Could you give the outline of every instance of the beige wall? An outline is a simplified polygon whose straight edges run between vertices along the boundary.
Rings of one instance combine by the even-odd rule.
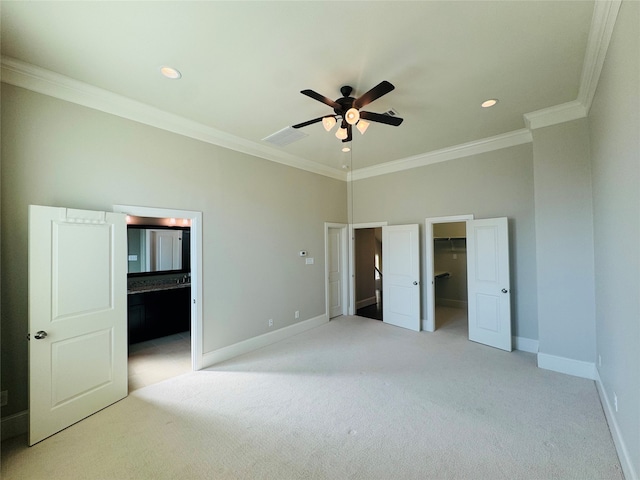
[[[640,33],[640,3],[623,1],[588,120],[591,140],[591,166],[593,178],[594,241],[595,247],[596,363],[604,391],[611,406],[615,394],[618,399],[618,412],[614,413],[621,436],[636,474],[640,476],[640,223]],[[625,472],[627,478],[633,478],[628,468]]]
[[[203,277],[204,353],[268,332],[268,318],[274,319],[275,329],[324,314],[324,221],[346,223],[346,186],[343,182],[242,154],[8,85],[2,84],[2,157],[1,174],[2,270],[2,390],[10,390],[10,403],[2,412],[4,416],[26,409],[27,361],[27,205],[36,204],[111,211],[113,204],[135,205],[203,211]],[[306,249],[316,262],[309,266],[297,253]],[[294,320],[295,310],[300,310],[300,320]]]
[[[466,237],[466,222],[451,222],[449,223],[441,223],[433,225],[433,237]]]
[[[536,227],[539,333],[539,351],[545,354],[593,363],[595,354],[594,275],[593,250],[593,221],[589,141],[586,118],[533,131]]]
[[[533,339],[538,339],[536,292],[536,279],[532,147],[530,143],[497,151],[357,181],[354,186],[353,210],[355,223],[386,221],[391,225],[415,223],[420,224],[421,253],[424,249],[424,218],[465,214],[474,214],[476,218],[508,217],[510,232],[510,253],[512,288],[513,335]],[[421,254],[421,276],[425,278],[423,254]],[[425,293],[423,288],[421,305],[425,306]]]

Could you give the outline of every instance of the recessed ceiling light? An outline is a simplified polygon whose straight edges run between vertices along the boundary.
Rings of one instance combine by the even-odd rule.
[[[350,147],[346,146],[342,148],[342,152],[346,152],[345,153],[350,151],[351,150]]]
[[[481,107],[486,108],[488,108],[494,106],[498,103],[498,99],[489,99],[483,102],[482,101]]]
[[[178,70],[172,67],[166,66],[164,66],[160,68],[160,70],[161,74],[167,78],[172,79],[179,79],[183,76],[182,75]]]

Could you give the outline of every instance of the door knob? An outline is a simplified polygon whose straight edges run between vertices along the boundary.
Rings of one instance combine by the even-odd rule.
[[[35,339],[43,339],[48,336],[46,331],[38,331],[34,336]]]
[[[508,290],[504,288],[500,291],[503,293],[507,293],[508,291]]]
[[[418,285],[418,283],[419,282],[415,281],[414,280],[413,285]]]

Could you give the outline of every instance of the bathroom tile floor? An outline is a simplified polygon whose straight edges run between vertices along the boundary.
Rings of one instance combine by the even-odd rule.
[[[135,344],[129,346],[128,369],[128,378],[129,392],[191,371],[191,342],[189,331]]]

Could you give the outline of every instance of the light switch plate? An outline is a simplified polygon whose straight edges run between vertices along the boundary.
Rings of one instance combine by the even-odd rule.
[[[305,259],[305,263],[308,265],[314,264],[314,258],[312,257],[310,257]]]

